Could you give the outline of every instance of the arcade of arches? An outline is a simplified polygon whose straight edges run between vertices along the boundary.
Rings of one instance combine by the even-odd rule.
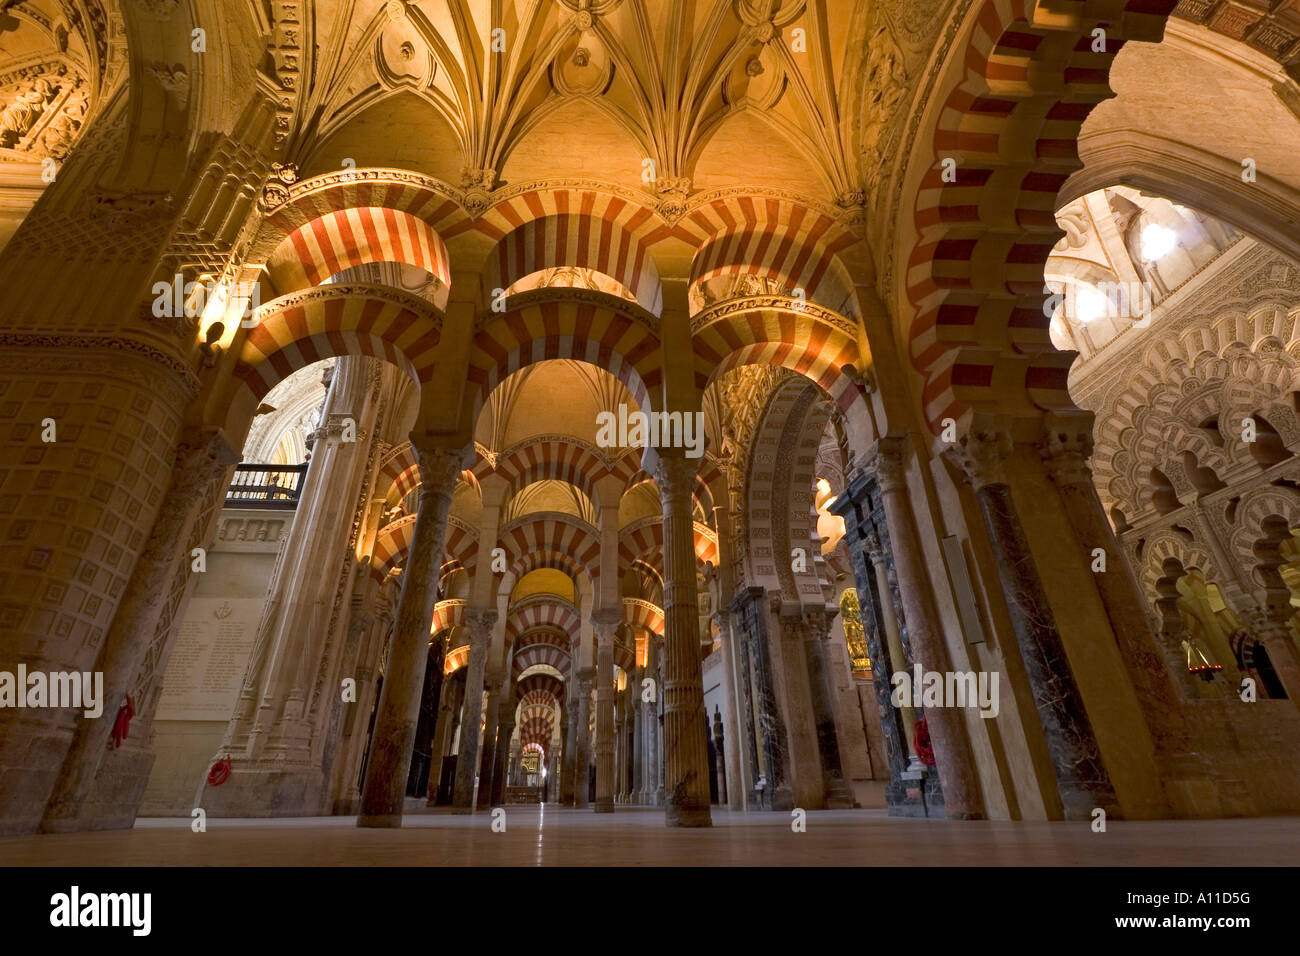
[[[1300,3],[1209,0],[506,0],[21,0],[0,4],[0,444],[0,671],[103,673],[104,715],[36,706],[0,708],[0,834],[129,828],[137,818],[351,816],[363,827],[400,826],[404,815],[539,803],[615,814],[654,807],[670,827],[708,827],[721,813],[851,809],[946,820],[1074,821],[1267,816],[1300,812],[1300,125]],[[894,693],[901,681],[936,674],[950,696]],[[636,440],[640,422],[664,426],[659,442]]]

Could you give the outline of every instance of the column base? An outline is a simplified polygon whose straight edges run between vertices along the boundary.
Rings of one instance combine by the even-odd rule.
[[[598,799],[595,803],[593,808],[595,813],[613,813],[615,809],[614,800],[604,799]]]
[[[712,826],[710,810],[706,808],[693,808],[671,806],[666,807],[665,821],[667,827],[696,828],[706,828]]]
[[[288,816],[313,816],[321,813],[321,774],[317,768],[279,769],[242,765],[236,762],[227,781],[218,786],[202,785],[198,804],[213,818],[252,818]]]
[[[365,828],[402,828],[402,814],[359,815],[357,821],[357,826]]]

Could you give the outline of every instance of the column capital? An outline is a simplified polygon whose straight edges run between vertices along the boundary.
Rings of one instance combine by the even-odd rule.
[[[906,443],[902,437],[882,437],[865,455],[862,466],[864,472],[874,477],[882,493],[897,491],[906,489]]]
[[[230,444],[223,431],[215,429],[188,429],[182,433],[176,452],[176,466],[178,477],[197,486],[220,476],[228,467],[238,464],[242,457],[241,452]]]
[[[491,631],[495,625],[499,615],[497,610],[493,608],[470,608],[465,612],[466,623],[471,635],[471,641],[476,637],[490,635]]]
[[[455,482],[466,466],[471,446],[456,448],[436,444],[423,437],[412,436],[411,444],[419,466],[422,489],[429,491],[440,488],[448,493],[454,490]]]
[[[693,493],[696,474],[703,459],[695,459],[680,455],[669,455],[660,450],[653,464],[653,477],[662,494],[669,499],[684,494],[688,496]]]
[[[1094,447],[1093,426],[1095,416],[1089,411],[1050,413],[1044,417],[1044,434],[1039,447],[1049,476],[1059,485],[1092,485],[1092,474],[1090,462]]]
[[[1012,452],[1014,445],[1008,423],[1000,418],[977,415],[967,434],[943,453],[964,472],[976,492],[993,485],[1009,485],[1006,468],[1006,463]]]
[[[608,635],[612,640],[617,638],[617,629],[623,621],[623,612],[621,608],[605,608],[594,611],[591,616],[592,625],[598,638]]]
[[[595,669],[591,667],[583,667],[576,670],[576,679],[579,693],[590,693],[595,674]]]

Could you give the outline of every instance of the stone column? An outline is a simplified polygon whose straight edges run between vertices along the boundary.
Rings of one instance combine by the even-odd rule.
[[[642,701],[642,682],[645,671],[643,666],[638,666],[634,669],[629,690],[628,703],[632,728],[632,791],[629,797],[629,802],[637,804],[645,804],[645,766],[646,706]],[[644,640],[649,641],[652,637],[648,636]]]
[[[945,673],[951,670],[950,658],[943,637],[929,582],[930,571],[926,563],[915,518],[910,506],[905,471],[905,444],[902,438],[884,438],[878,441],[867,463],[879,486],[891,542],[903,611],[914,661],[925,670]],[[925,715],[933,746],[947,816],[952,819],[983,819],[985,814],[969,740],[960,712],[950,708],[931,708]]]
[[[575,798],[576,762],[576,734],[578,708],[575,697],[575,692],[571,692],[569,702],[562,711],[562,720],[564,724],[564,740],[562,756],[561,776],[559,783],[559,798],[562,805],[573,806]]]
[[[479,768],[479,744],[483,714],[483,696],[487,658],[492,631],[499,613],[494,609],[476,607],[466,610],[466,623],[470,638],[470,650],[467,665],[460,743],[456,768],[456,778],[453,805],[458,812],[471,813],[474,807],[475,778]]]
[[[496,722],[496,742],[491,780],[490,805],[495,807],[504,805],[508,781],[511,741],[516,724],[517,695],[515,682],[507,676],[505,687],[499,695],[498,714]]]
[[[1098,549],[1105,553],[1105,570],[1094,576],[1120,652],[1140,700],[1153,743],[1156,764],[1166,785],[1208,784],[1211,775],[1191,738],[1182,706],[1179,680],[1189,677],[1177,644],[1169,655],[1150,626],[1141,588],[1104,512],[1088,461],[1092,456],[1094,415],[1090,412],[1046,415],[1044,440],[1041,449],[1048,473],[1057,487],[1064,509],[1084,553],[1091,557]],[[1174,794],[1173,802],[1181,815],[1190,815],[1190,808]]]
[[[664,584],[665,644],[664,663],[664,778],[667,826],[710,827],[707,745],[704,733],[704,720],[692,496],[698,460],[672,455],[662,448],[655,463],[655,479],[659,489],[663,510],[665,579]]]
[[[402,587],[387,655],[383,682],[363,790],[358,827],[401,827],[407,779],[427,665],[429,634],[436,600],[438,575],[444,550],[452,495],[465,458],[465,451],[415,444],[422,482],[416,521],[409,555],[402,574]]]
[[[889,661],[889,673],[910,673],[910,668],[905,651],[889,585],[889,574],[883,550],[876,533],[869,533],[865,539],[864,544],[873,568],[881,610],[879,623],[885,635],[885,643]],[[905,695],[905,702],[899,707],[903,720],[904,739],[909,771],[920,770],[921,764],[916,754],[914,741],[916,714],[909,695]]]
[[[808,674],[811,700],[821,761],[825,807],[829,809],[851,809],[855,802],[843,775],[828,662],[829,656],[826,647],[831,622],[836,612],[830,609],[805,608],[802,616],[796,624],[802,637]]]
[[[1006,463],[1014,448],[1010,432],[995,422],[978,423],[960,444],[946,453],[965,470],[976,495],[998,569],[1000,581],[1057,778],[1058,788],[1066,820],[1090,820],[1093,809],[1100,807],[1113,816],[1119,813],[1118,803],[1032,553],[1011,494]]]
[[[715,747],[719,751],[725,752],[725,746],[726,742],[723,722],[720,710],[715,707],[712,729]],[[725,806],[728,802],[728,784],[725,761],[720,759],[717,763],[717,786],[719,797],[719,803]]]
[[[723,678],[723,724],[733,726],[732,732],[726,734],[723,752],[725,771],[728,782],[728,804],[732,810],[745,810],[753,780],[753,768],[749,761],[748,748],[742,746],[741,728],[746,726],[741,717],[745,703],[739,663],[741,658],[727,607],[734,597],[736,588],[732,547],[733,532],[730,507],[724,505],[713,508],[718,536],[718,562],[717,571],[720,606],[716,614],[721,645]]]
[[[596,788],[595,813],[613,812],[616,789],[615,770],[615,733],[614,642],[622,615],[620,609],[607,609],[596,612],[592,617],[596,642],[596,738],[595,742]]]
[[[1293,643],[1288,625],[1293,609],[1289,602],[1289,591],[1277,591],[1269,590],[1267,597],[1266,609],[1256,615],[1253,623],[1256,636],[1265,649],[1275,672],[1293,705],[1300,707],[1300,659]]]
[[[454,738],[456,724],[463,705],[464,680],[453,680],[450,675],[444,682],[439,708],[438,719],[431,756],[431,769],[427,799],[427,806],[437,806],[437,794],[441,779],[442,765]]]
[[[485,678],[486,701],[484,713],[485,717],[479,765],[479,782],[476,800],[476,806],[480,809],[490,808],[493,793],[492,778],[495,765],[495,752],[497,741],[497,729],[503,695],[502,690],[505,679],[501,673],[490,673]]]
[[[44,832],[66,832],[79,829],[78,816],[88,797],[109,742],[116,715],[140,669],[153,637],[168,589],[183,559],[205,487],[239,462],[239,454],[218,431],[184,433],[177,449],[171,484],[160,505],[150,535],[140,553],[93,670],[103,673],[102,716],[99,720],[80,719],[39,827]]]
[[[591,702],[591,691],[594,674],[593,668],[583,668],[578,671],[577,678],[576,734],[574,780],[575,785],[574,798],[574,807],[583,808],[588,806],[591,746],[590,712]]]
[[[647,637],[647,651],[645,673],[652,680],[655,691],[651,699],[643,704],[645,718],[645,746],[646,758],[644,803],[649,806],[657,806],[661,804],[662,757],[660,748],[661,730],[659,708],[659,700],[662,690],[659,667],[660,652],[657,636],[651,633]]]
[[[753,702],[747,729],[755,743],[755,774],[753,802],[768,809],[791,810],[794,806],[789,759],[788,736],[778,703],[772,657],[766,590],[760,587],[751,587],[738,592],[730,608],[733,626],[738,626],[744,637]],[[757,788],[760,780],[764,783],[761,792]]]

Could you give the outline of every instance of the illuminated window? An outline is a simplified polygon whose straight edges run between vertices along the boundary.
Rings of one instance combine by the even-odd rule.
[[[1141,233],[1141,252],[1142,258],[1149,262],[1155,262],[1165,257],[1177,246],[1177,235],[1171,228],[1155,223],[1150,223],[1144,227]]]

